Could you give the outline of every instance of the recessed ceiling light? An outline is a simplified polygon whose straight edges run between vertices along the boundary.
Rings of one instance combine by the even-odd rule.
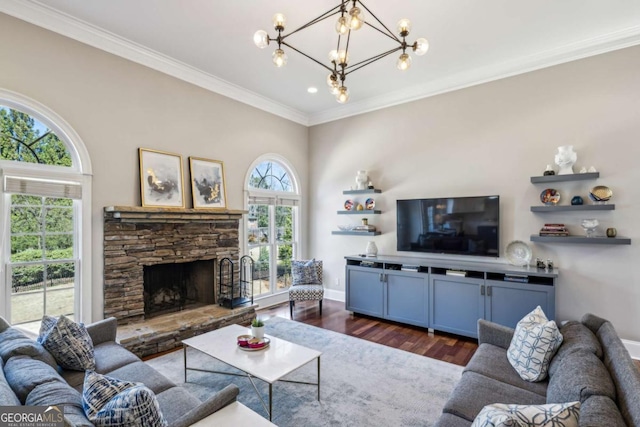
[[[319,90],[315,87],[310,87],[307,89],[308,93],[313,94],[317,93],[318,91]]]

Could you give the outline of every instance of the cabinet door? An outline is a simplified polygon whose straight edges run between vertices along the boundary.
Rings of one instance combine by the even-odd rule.
[[[354,267],[348,266],[346,269],[346,309],[355,312],[380,317],[384,316],[383,306],[384,290],[384,284],[381,279],[382,270],[363,267]]]
[[[430,327],[436,330],[477,338],[477,320],[484,317],[484,279],[457,277],[431,274],[430,279],[429,294],[429,307]]]
[[[522,283],[513,283],[488,280],[487,285],[485,304],[486,315],[486,319],[509,327],[515,327],[518,321],[539,305],[550,320],[555,319],[555,291],[554,286]]]
[[[428,275],[424,273],[411,273],[395,272],[393,273],[385,273],[386,291],[386,295],[385,318],[403,323],[427,327],[428,323],[427,308],[428,310]]]

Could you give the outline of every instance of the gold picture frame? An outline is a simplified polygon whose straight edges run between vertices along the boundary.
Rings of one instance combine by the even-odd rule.
[[[185,208],[183,168],[183,161],[182,156],[178,154],[143,148],[139,148],[140,181],[141,203],[143,207],[156,207]]]
[[[226,182],[224,172],[224,166],[222,161],[196,157],[189,157],[190,179],[191,183],[193,206],[194,209],[214,209],[227,210],[226,191]]]

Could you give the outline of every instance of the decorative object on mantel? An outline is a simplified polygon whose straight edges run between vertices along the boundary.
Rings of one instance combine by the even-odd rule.
[[[505,253],[506,257],[510,264],[517,266],[528,266],[532,258],[532,252],[529,246],[525,242],[517,240],[514,240],[507,245]]]
[[[364,209],[365,208],[361,205],[363,204],[358,203],[356,209],[358,211],[363,211]]]
[[[555,172],[550,164],[549,163],[546,167],[545,171],[543,173],[544,176],[548,176],[555,175]]]
[[[346,211],[350,211],[353,210],[354,206],[354,204],[353,200],[349,199],[345,201],[344,206],[344,207]]]
[[[586,167],[583,166],[580,170],[579,173],[584,174],[582,173],[586,173],[588,172]]]
[[[560,200],[560,193],[558,190],[554,189],[546,189],[541,192],[540,197],[541,202],[546,205],[556,205]]]
[[[596,168],[594,166],[590,166],[588,170],[589,173],[593,173],[597,172]]]
[[[595,231],[598,225],[599,225],[599,221],[596,219],[583,219],[581,223],[582,228],[585,229],[586,235],[587,238],[595,237]]]
[[[371,180],[370,182],[369,180],[367,188],[371,190],[375,189],[374,188],[374,186]]]
[[[402,19],[397,23],[397,36],[385,25],[359,0],[341,0],[338,5],[312,20],[287,34],[283,34],[287,20],[282,13],[276,13],[273,18],[273,24],[278,36],[271,38],[265,30],[259,30],[254,35],[254,42],[258,48],[264,49],[272,42],[277,42],[277,48],[272,55],[272,61],[276,67],[283,67],[287,62],[288,57],[282,47],[285,46],[301,54],[329,71],[327,79],[331,94],[335,95],[338,102],[343,104],[349,100],[349,92],[345,84],[346,77],[353,72],[396,52],[402,51],[396,63],[397,68],[402,71],[406,70],[410,67],[412,60],[406,50],[411,49],[417,56],[422,56],[428,51],[429,43],[425,38],[419,38],[413,43],[407,43],[406,38],[411,30],[411,22],[407,19]],[[338,37],[336,49],[329,52],[329,65],[325,65],[322,61],[316,59],[289,44],[286,40],[291,35],[308,28],[326,19],[339,15],[335,27]],[[349,65],[349,50],[352,32],[361,29],[365,25],[389,38],[395,46],[390,49],[386,46],[383,51],[368,58]],[[365,10],[371,17],[365,19]],[[349,3],[353,3],[351,8],[347,10]]]
[[[193,157],[189,157],[190,176],[192,191],[193,207],[196,209],[204,208],[211,209],[225,209],[227,205],[226,200],[226,187],[223,163],[222,161]]]
[[[582,197],[577,195],[571,199],[571,205],[583,205],[584,202]]]
[[[357,172],[355,180],[356,184],[356,190],[363,190],[367,188],[367,182],[369,181],[368,172],[365,170],[359,170]]]
[[[366,250],[366,256],[369,257],[376,257],[378,252],[378,250],[377,246],[374,241],[370,241],[367,243]]]
[[[611,238],[615,238],[617,235],[617,229],[612,227],[606,229],[606,233],[607,237]]]
[[[368,198],[365,202],[365,206],[367,210],[374,210],[375,206],[375,200],[372,198]]]
[[[591,189],[589,196],[594,203],[601,204],[606,204],[611,198],[613,194],[611,188],[604,186],[596,186]]]
[[[573,149],[573,145],[568,145],[564,146],[558,146],[558,152],[555,156],[555,162],[559,167],[558,175],[573,174],[573,166],[577,160],[577,153]]]
[[[139,165],[141,197],[141,203],[143,207],[168,207],[185,208],[183,175],[182,156],[172,153],[143,148],[139,148]]]

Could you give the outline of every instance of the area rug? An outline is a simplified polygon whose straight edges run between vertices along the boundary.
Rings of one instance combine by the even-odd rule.
[[[301,323],[274,316],[266,321],[266,333],[322,352],[321,361],[321,400],[317,401],[317,387],[310,385],[279,382],[273,386],[273,422],[280,427],[320,426],[432,426],[439,417],[445,402],[461,375],[462,367]],[[188,371],[188,382],[184,384],[183,351],[177,351],[146,362],[175,382],[184,386],[200,399],[204,399],[232,382],[240,388],[239,401],[260,414],[267,416],[249,380],[242,377],[193,371]],[[232,372],[239,371],[195,350],[189,348],[188,361],[190,366]],[[297,381],[316,382],[317,366],[315,360],[284,378]],[[256,379],[256,384],[268,403],[268,384]]]

